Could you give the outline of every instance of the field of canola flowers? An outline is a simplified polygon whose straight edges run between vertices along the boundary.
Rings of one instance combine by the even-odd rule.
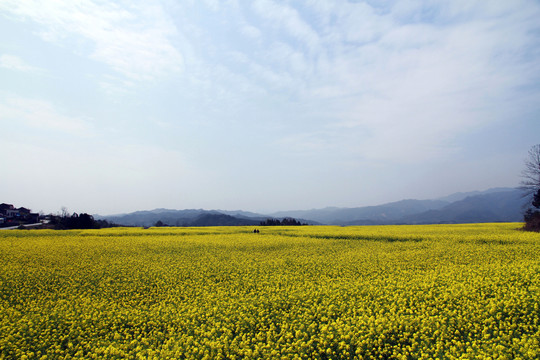
[[[0,231],[0,359],[430,359],[540,359],[540,234],[519,231],[519,224],[470,224],[466,225],[344,227],[269,227],[254,235],[249,227],[117,229],[70,231]]]

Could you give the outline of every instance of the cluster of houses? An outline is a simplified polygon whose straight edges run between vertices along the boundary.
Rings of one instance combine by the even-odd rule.
[[[39,223],[39,213],[32,213],[30,209],[24,208],[25,207],[16,208],[11,204],[2,203],[0,206],[0,227],[7,226],[12,226],[22,224]]]

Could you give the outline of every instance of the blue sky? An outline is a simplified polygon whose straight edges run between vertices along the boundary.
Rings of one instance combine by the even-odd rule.
[[[54,213],[64,206],[71,211],[108,214],[163,207],[265,211],[373,205],[408,198],[434,198],[456,192],[517,185],[528,149],[540,139],[540,3],[531,0],[501,1],[288,1],[266,0],[244,1],[31,1],[3,0],[0,4],[0,164],[0,201]]]

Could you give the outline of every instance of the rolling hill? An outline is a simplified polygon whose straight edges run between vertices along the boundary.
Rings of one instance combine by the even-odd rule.
[[[172,226],[226,226],[256,225],[268,218],[282,219],[286,217],[291,217],[308,224],[349,225],[415,224],[460,223],[487,222],[513,222],[522,221],[525,200],[521,191],[513,188],[496,188],[483,191],[478,191],[467,193],[457,193],[442,198],[429,200],[420,200],[410,199],[373,206],[350,208],[327,207],[322,209],[283,211],[267,214],[261,214],[239,210],[233,211],[193,209],[180,210],[158,209],[111,216],[103,216],[95,215],[95,219],[103,219],[118,224],[129,226],[151,226],[159,221]]]

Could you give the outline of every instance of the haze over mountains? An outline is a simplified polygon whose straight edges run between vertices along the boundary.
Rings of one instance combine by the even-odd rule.
[[[239,210],[235,211],[192,209],[181,210],[159,209],[148,211],[139,211],[127,214],[104,216],[95,215],[96,219],[102,219],[122,225],[131,226],[151,226],[160,221],[165,224],[173,226],[221,226],[256,225],[268,218],[275,218],[279,219],[291,217],[308,224],[349,225],[419,224],[456,223],[494,222],[517,222],[522,221],[525,201],[520,190],[512,188],[495,188],[484,191],[477,191],[465,193],[456,193],[439,199],[423,200],[408,199],[375,206],[348,208],[329,207],[321,209],[282,211],[268,214],[261,214]]]

